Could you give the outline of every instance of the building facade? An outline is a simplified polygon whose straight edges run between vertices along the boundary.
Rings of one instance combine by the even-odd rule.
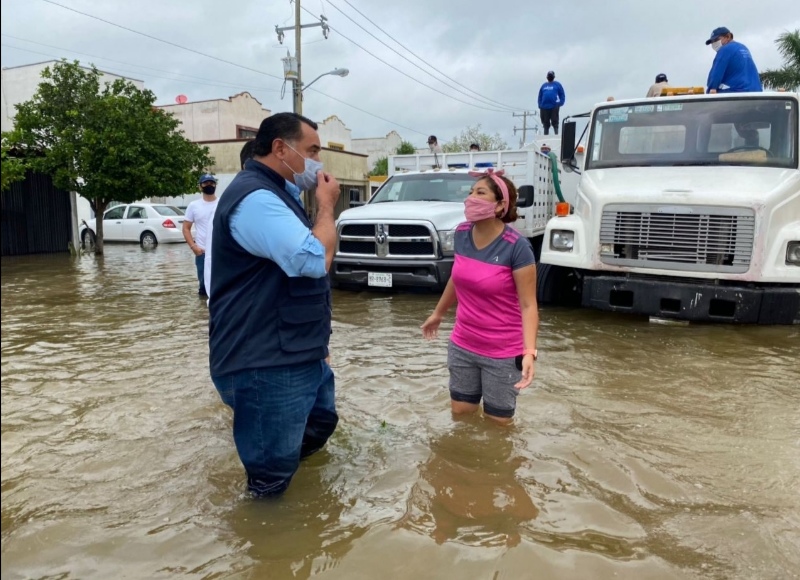
[[[393,130],[383,137],[371,138],[360,138],[352,139],[352,151],[367,155],[369,170],[373,169],[378,159],[394,154],[402,142],[402,138],[397,132]]]
[[[229,98],[190,102],[159,106],[163,110],[172,114],[181,124],[181,129],[189,141],[200,143],[216,141],[254,138],[263,119],[271,114],[270,110],[264,108],[260,102],[247,92],[243,92]]]

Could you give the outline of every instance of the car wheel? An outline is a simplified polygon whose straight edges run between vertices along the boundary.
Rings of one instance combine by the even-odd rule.
[[[93,231],[87,229],[82,232],[81,239],[83,249],[90,249],[94,247],[96,242],[96,237]]]
[[[140,243],[143,248],[150,248],[155,247],[158,243],[156,236],[151,231],[146,231],[141,234],[140,239]]]

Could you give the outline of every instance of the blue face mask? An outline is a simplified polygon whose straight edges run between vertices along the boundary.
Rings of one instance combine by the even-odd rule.
[[[312,159],[304,157],[295,149],[286,143],[287,146],[304,159],[304,171],[301,173],[297,173],[287,164],[283,162],[293,173],[294,184],[301,190],[306,191],[310,190],[318,184],[317,173],[323,169],[323,163]]]

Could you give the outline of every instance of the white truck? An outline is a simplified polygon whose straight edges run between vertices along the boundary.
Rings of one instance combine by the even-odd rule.
[[[366,204],[343,211],[337,222],[337,246],[331,269],[331,282],[338,287],[423,288],[442,290],[449,279],[453,264],[453,243],[455,227],[465,221],[464,202],[476,178],[469,175],[469,171],[482,171],[489,167],[503,169],[519,190],[518,211],[519,219],[512,225],[532,241],[536,254],[540,251],[546,224],[553,215],[557,200],[550,157],[537,149],[461,153],[400,155],[389,156],[389,177]]]
[[[579,163],[575,158],[575,123],[566,119],[562,131],[561,162],[564,168],[581,172],[574,206],[566,216],[552,218],[547,226],[538,275],[539,301],[688,321],[776,324],[800,324],[800,190],[798,94],[779,92],[704,95],[682,95],[608,102],[596,105],[589,116],[585,154]]]

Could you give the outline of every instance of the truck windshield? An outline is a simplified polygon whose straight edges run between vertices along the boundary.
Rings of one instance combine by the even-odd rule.
[[[587,155],[587,169],[642,166],[752,165],[767,167],[798,168],[798,112],[796,99],[775,97],[683,100],[667,97],[629,105],[609,105],[595,110]]]
[[[465,173],[425,173],[421,174],[399,174],[388,179],[368,203],[377,203],[405,201],[463,202],[469,194],[470,190],[476,179]]]

